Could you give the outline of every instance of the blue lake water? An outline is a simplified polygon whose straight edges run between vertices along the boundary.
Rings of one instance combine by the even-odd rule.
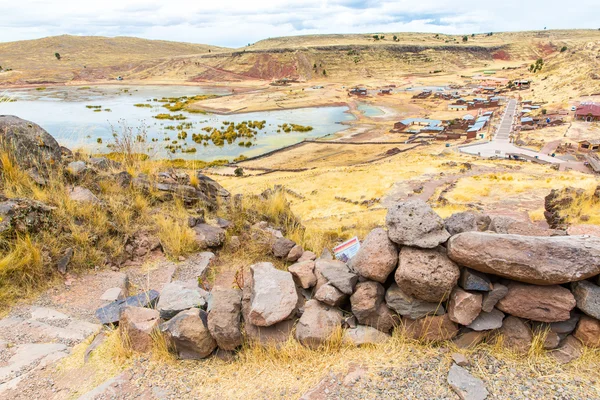
[[[384,111],[380,109],[380,108],[367,103],[360,103],[357,107],[359,111],[361,111],[363,115],[367,116],[368,117],[374,117],[384,115]]]
[[[184,112],[169,112],[162,103],[149,101],[155,99],[206,94],[225,95],[231,93],[231,89],[193,87],[187,86],[106,86],[86,88],[68,87],[48,88],[44,90],[26,89],[5,91],[0,94],[18,100],[14,102],[0,102],[0,114],[17,116],[37,123],[54,136],[60,144],[71,149],[83,149],[99,153],[111,151],[107,146],[113,139],[113,129],[119,131],[125,125],[135,131],[144,126],[151,148],[148,152],[155,158],[180,158],[210,161],[220,159],[232,160],[242,154],[249,157],[257,155],[310,138],[323,137],[347,128],[339,122],[354,120],[353,116],[346,112],[348,107],[327,107],[245,113],[232,115],[196,114]],[[238,146],[238,141],[249,141],[245,137],[220,147],[212,145],[206,146],[195,143],[191,138],[193,133],[207,134],[200,128],[207,127],[222,128],[222,121],[240,122],[249,120],[266,121],[266,127],[252,140],[253,146],[248,148]],[[165,126],[176,126],[182,122],[190,122],[194,125],[187,132],[186,147],[196,147],[196,153],[171,153],[164,147],[172,142],[162,140],[167,137],[182,143],[177,137],[177,131],[167,130]],[[285,123],[312,126],[314,130],[307,132],[277,133],[278,126]],[[160,113],[183,114],[188,118],[184,121],[158,120],[152,117]],[[94,112],[85,105],[101,106],[102,112]],[[134,107],[136,103],[152,104],[152,108]],[[150,143],[152,138],[157,138],[157,142]],[[97,143],[100,138],[103,144]]]

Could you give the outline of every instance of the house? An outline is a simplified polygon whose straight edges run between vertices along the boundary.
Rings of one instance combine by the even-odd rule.
[[[440,133],[446,129],[442,125],[442,121],[440,120],[425,119],[419,118],[410,118],[395,123],[392,132],[396,132],[417,133],[425,132]]]
[[[514,83],[513,84],[516,89],[522,90],[529,89],[531,86],[531,82],[528,80],[516,80],[512,82]]]
[[[579,150],[587,152],[591,151],[595,151],[596,152],[600,151],[600,139],[594,139],[590,140],[584,140],[579,142]]]
[[[420,93],[413,96],[413,99],[424,99],[430,97],[432,94],[432,90],[426,89]]]
[[[363,88],[352,88],[348,93],[349,96],[367,96],[367,89]]]
[[[524,117],[522,118],[521,119],[521,125],[530,125],[530,126],[534,124],[534,122],[533,118],[529,117]]]
[[[575,119],[589,122],[596,121],[600,121],[600,104],[594,103],[582,103],[577,108],[575,112]]]
[[[380,89],[379,94],[382,95],[388,95],[392,94],[392,89],[390,88],[386,88],[388,89]]]

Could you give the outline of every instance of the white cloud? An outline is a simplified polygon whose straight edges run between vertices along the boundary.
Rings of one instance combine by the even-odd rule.
[[[556,0],[511,0],[483,2],[479,0],[293,0],[286,1],[262,0],[179,1],[175,2],[152,0],[53,1],[41,0],[0,0],[0,41],[9,41],[64,34],[117,36],[121,35],[237,47],[269,37],[321,33],[353,33],[423,31],[457,34],[462,33],[514,30],[534,30],[547,28],[600,28],[600,10],[596,0],[579,0],[577,7],[565,7],[564,2]]]

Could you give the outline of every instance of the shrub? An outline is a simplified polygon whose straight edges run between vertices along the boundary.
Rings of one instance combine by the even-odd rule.
[[[56,54],[54,54],[57,60],[60,60],[61,59],[61,55],[57,52],[54,53]]]
[[[239,167],[237,167],[234,171],[235,176],[236,176],[240,177],[244,175],[244,173],[243,168]]]

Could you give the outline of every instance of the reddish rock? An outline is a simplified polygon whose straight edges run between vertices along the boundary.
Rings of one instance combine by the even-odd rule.
[[[224,350],[234,350],[242,344],[242,335],[240,327],[242,292],[238,289],[214,288],[211,293],[211,307],[208,316],[208,327],[212,337],[215,339],[219,347]]]
[[[337,329],[341,328],[343,316],[341,311],[335,308],[330,308],[316,300],[309,300],[305,306],[303,315],[299,320],[296,329],[296,339],[305,346],[310,348],[315,349],[326,342]]]
[[[405,333],[408,337],[429,342],[436,342],[453,339],[458,333],[458,325],[449,319],[448,314],[440,316],[430,316],[417,320],[404,319],[404,325]]]
[[[489,333],[484,331],[480,332],[474,331],[469,331],[454,339],[453,342],[457,347],[462,349],[473,348],[485,340],[489,335]]]
[[[368,234],[362,243],[358,252],[351,260],[349,264],[350,268],[366,279],[384,283],[389,275],[395,268],[398,262],[398,251],[395,244],[390,240],[386,231],[381,228],[376,228]]]
[[[119,321],[120,333],[127,336],[132,349],[139,352],[149,352],[152,347],[152,333],[157,330],[160,322],[159,312],[153,309],[138,307],[125,307],[121,309]]]
[[[287,261],[290,262],[295,262],[301,258],[304,252],[303,248],[299,245],[295,245],[289,252],[287,256]]]
[[[317,278],[314,271],[315,267],[314,261],[307,261],[299,262],[288,267],[288,271],[292,274],[296,282],[299,283],[302,288],[308,289],[316,285],[317,281]]]
[[[585,315],[581,317],[576,329],[573,335],[578,339],[585,345],[589,347],[600,347],[600,321]]]
[[[570,318],[570,312],[576,305],[575,299],[569,290],[561,286],[556,285],[552,286],[539,286],[513,282],[508,285],[508,292],[506,296],[498,302],[496,307],[502,311],[511,315],[535,321],[548,322],[564,321]]]
[[[482,294],[478,293],[471,293],[456,287],[451,294],[448,309],[448,315],[451,320],[462,325],[469,325],[477,318],[481,311],[482,299]]]
[[[581,357],[583,350],[581,342],[573,336],[568,336],[561,344],[559,348],[548,353],[553,358],[558,362],[562,364],[566,364]]]
[[[503,324],[499,331],[503,338],[503,344],[507,347],[519,352],[528,352],[532,344],[533,336],[531,330],[521,319],[513,316],[510,316],[504,319]]]
[[[341,306],[347,299],[347,295],[341,292],[329,283],[327,283],[319,287],[319,288],[315,293],[314,298],[322,302],[327,305],[335,307]]]
[[[365,282],[361,282],[357,284],[354,294],[350,297],[350,301],[352,309],[352,312],[356,317],[360,324],[371,314],[376,313],[379,306],[383,301],[385,291],[383,287],[380,283],[372,281],[367,281]]]

